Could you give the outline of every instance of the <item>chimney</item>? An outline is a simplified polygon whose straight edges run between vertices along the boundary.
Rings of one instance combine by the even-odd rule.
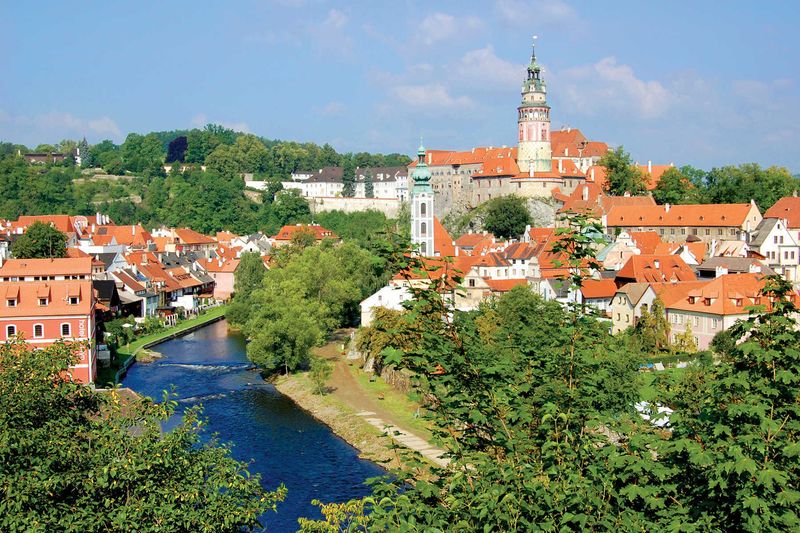
[[[667,203],[663,206],[665,207],[665,212],[668,213],[669,213],[670,209],[670,205],[671,204]]]
[[[102,215],[98,212],[96,212],[96,216],[95,219],[97,224],[101,224],[102,219]]]
[[[133,224],[131,227],[131,235],[134,236],[135,236],[135,227]]]
[[[432,162],[432,153],[428,153],[428,164],[430,165]]]
[[[591,169],[591,181],[595,181],[595,169],[593,166]]]
[[[563,161],[564,160],[560,159],[558,161],[558,169],[559,173],[563,173]]]
[[[588,201],[589,193],[588,187],[587,185],[583,185],[582,192],[582,200],[584,201]]]
[[[95,233],[96,229],[96,225],[93,223],[91,226],[91,232],[94,233]]]
[[[624,191],[626,192],[622,195],[625,197],[630,197],[631,195],[632,194],[628,191]]]
[[[648,173],[652,174],[652,160],[648,160]]]
[[[660,269],[660,260],[656,259],[653,262],[654,266],[656,269]]]

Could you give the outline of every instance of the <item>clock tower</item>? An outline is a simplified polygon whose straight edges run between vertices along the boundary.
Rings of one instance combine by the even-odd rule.
[[[546,101],[546,85],[541,76],[541,69],[536,60],[535,46],[532,51],[530,64],[527,69],[527,76],[522,87],[522,101],[518,109],[518,154],[517,158],[520,171],[524,173],[548,172],[552,170],[552,154],[550,140],[550,109]]]

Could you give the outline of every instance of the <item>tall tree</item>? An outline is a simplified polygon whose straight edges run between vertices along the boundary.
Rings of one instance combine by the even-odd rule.
[[[168,431],[164,423],[175,414],[176,403],[167,397],[161,403],[126,397],[117,391],[101,392],[72,382],[67,372],[68,365],[76,363],[75,346],[62,343],[35,350],[19,341],[0,344],[0,486],[4,489],[0,504],[0,531],[124,531],[137,530],[239,532],[260,528],[259,518],[285,497],[283,486],[272,492],[262,489],[260,476],[248,474],[247,465],[231,458],[229,449],[201,436],[202,421],[198,409],[186,409]]]
[[[36,221],[27,228],[25,233],[17,238],[12,247],[12,253],[14,257],[19,259],[38,258],[58,258],[66,256],[66,242],[68,237],[50,224]]]
[[[367,198],[374,198],[374,183],[373,176],[371,170],[367,169],[364,174],[364,178],[365,196]]]
[[[656,186],[652,192],[654,200],[658,203],[663,205],[668,203],[673,205],[699,203],[701,198],[697,186],[692,182],[690,178],[679,169],[674,167],[666,170],[661,176]]]
[[[599,161],[599,165],[605,167],[606,171],[606,180],[604,184],[604,189],[607,194],[620,196],[626,193],[633,195],[643,195],[647,193],[647,184],[646,177],[633,163],[629,153],[625,152],[624,147],[620,146],[613,150],[609,150]]]
[[[167,163],[184,162],[188,145],[188,141],[186,136],[178,136],[169,143],[167,151],[167,155],[165,161]]]
[[[522,197],[511,195],[497,198],[490,200],[484,204],[484,215],[483,224],[485,229],[500,238],[517,238],[524,233],[525,227],[531,223],[531,217],[527,207],[527,200]]]

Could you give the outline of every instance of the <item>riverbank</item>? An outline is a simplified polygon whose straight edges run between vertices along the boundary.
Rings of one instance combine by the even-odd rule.
[[[213,307],[193,318],[181,322],[177,325],[159,332],[141,337],[118,348],[116,357],[117,361],[121,361],[117,367],[99,369],[97,382],[99,386],[118,384],[129,368],[136,360],[136,355],[140,350],[149,348],[166,341],[189,333],[209,324],[223,319],[228,307],[227,305]]]
[[[316,350],[313,356],[326,359],[335,366],[328,384],[329,393],[322,395],[314,394],[315,387],[306,371],[278,378],[275,383],[276,388],[302,408],[327,425],[339,436],[361,452],[361,457],[382,464],[387,468],[403,468],[407,466],[397,448],[401,446],[420,453],[424,461],[441,466],[448,464],[443,451],[431,445],[431,434],[422,420],[415,417],[418,407],[407,396],[392,389],[378,378],[374,383],[362,372],[348,363],[340,353],[341,338],[336,340]]]

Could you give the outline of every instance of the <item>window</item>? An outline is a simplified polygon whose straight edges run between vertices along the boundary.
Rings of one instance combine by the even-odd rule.
[[[34,324],[33,330],[33,334],[34,338],[40,338],[44,337],[44,329],[43,324]]]
[[[422,222],[420,225],[420,235],[424,237],[425,236],[427,235],[427,226],[425,222]]]
[[[695,316],[694,319],[694,323],[695,327],[699,327],[700,325],[700,318],[699,316]]]
[[[49,303],[48,302],[47,298],[39,298],[38,301],[38,305],[41,306],[45,306]]]
[[[723,229],[719,228],[721,229],[718,229],[718,235],[723,235]]]
[[[475,279],[469,279],[469,286],[471,287],[475,287]]]
[[[709,236],[710,234],[710,230],[711,229],[707,228],[705,230],[705,235]]]
[[[64,337],[70,337],[71,335],[71,328],[69,323],[62,323],[61,326],[61,336]]]
[[[77,305],[79,302],[79,297],[76,297],[72,296],[74,297],[69,297],[69,304],[72,305]]]
[[[16,303],[16,299],[12,299],[7,299],[6,302],[6,306],[9,307],[15,307],[17,302]]]
[[[422,216],[426,216],[426,209],[427,211],[426,202],[425,204],[424,202],[420,204],[420,215]]]
[[[6,328],[6,335],[7,339],[8,339],[16,335],[17,331],[15,325],[8,325]]]
[[[715,330],[718,328],[718,319],[714,318],[713,320],[712,318],[712,329]]]

